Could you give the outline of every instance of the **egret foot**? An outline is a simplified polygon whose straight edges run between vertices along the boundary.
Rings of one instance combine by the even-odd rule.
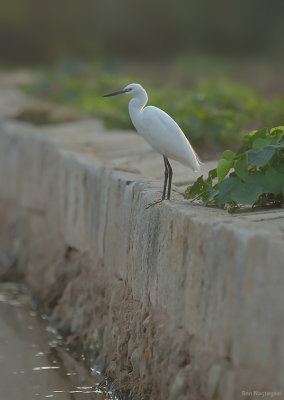
[[[158,199],[153,202],[148,204],[145,208],[146,209],[150,208],[150,207],[155,205],[158,204],[159,204],[163,201],[165,200],[163,199]]]

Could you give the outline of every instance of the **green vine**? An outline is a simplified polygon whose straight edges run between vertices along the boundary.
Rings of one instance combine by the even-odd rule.
[[[252,132],[242,138],[242,145],[239,150],[235,153],[229,150],[224,151],[221,158],[218,162],[217,168],[210,171],[206,180],[202,176],[197,179],[195,183],[187,188],[185,194],[185,198],[194,201],[202,201],[204,206],[213,205],[231,210],[242,205],[251,206],[282,206],[284,203],[284,127],[280,126],[270,130],[264,129]]]

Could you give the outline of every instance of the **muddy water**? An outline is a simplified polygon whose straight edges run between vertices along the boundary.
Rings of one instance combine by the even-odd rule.
[[[58,400],[90,400],[119,399],[103,382],[104,380],[96,368],[87,367],[83,356],[75,357],[63,344],[62,338],[49,326],[44,316],[40,316],[36,311],[31,297],[24,286],[12,283],[0,283],[0,399],[11,400],[51,399]]]

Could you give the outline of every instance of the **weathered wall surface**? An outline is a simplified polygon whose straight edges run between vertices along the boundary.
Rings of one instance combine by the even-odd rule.
[[[284,389],[284,267],[284,214],[281,210],[232,216],[222,211],[189,205],[175,190],[174,199],[145,210],[146,205],[158,197],[162,182],[150,182],[138,172],[156,178],[162,176],[162,160],[158,160],[139,137],[123,132],[105,132],[96,121],[40,129],[18,123],[4,122],[0,129],[0,274],[5,278],[19,273],[31,284],[61,327],[70,331],[74,340],[78,339],[86,345],[98,346],[100,357],[109,372],[116,376],[121,386],[130,387],[137,393],[144,393],[152,399],[174,400],[197,399],[239,399],[243,390],[275,391]],[[184,168],[176,166],[175,183],[180,187],[193,177]]]

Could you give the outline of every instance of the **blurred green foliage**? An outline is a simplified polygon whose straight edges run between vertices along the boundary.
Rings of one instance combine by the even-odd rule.
[[[82,112],[103,119],[107,128],[133,128],[128,112],[128,105],[129,97],[125,96],[108,99],[101,97],[107,93],[120,89],[133,82],[140,82],[148,92],[150,104],[161,108],[174,118],[195,145],[214,149],[219,146],[228,145],[233,146],[246,129],[283,124],[284,118],[284,98],[276,98],[268,101],[256,93],[256,91],[242,84],[223,78],[206,79],[193,87],[181,88],[178,82],[174,81],[162,87],[153,87],[153,77],[143,73],[143,82],[140,76],[131,76],[118,73],[112,64],[101,63],[91,64],[70,63],[52,70],[35,86],[28,88],[35,95],[74,107]]]

